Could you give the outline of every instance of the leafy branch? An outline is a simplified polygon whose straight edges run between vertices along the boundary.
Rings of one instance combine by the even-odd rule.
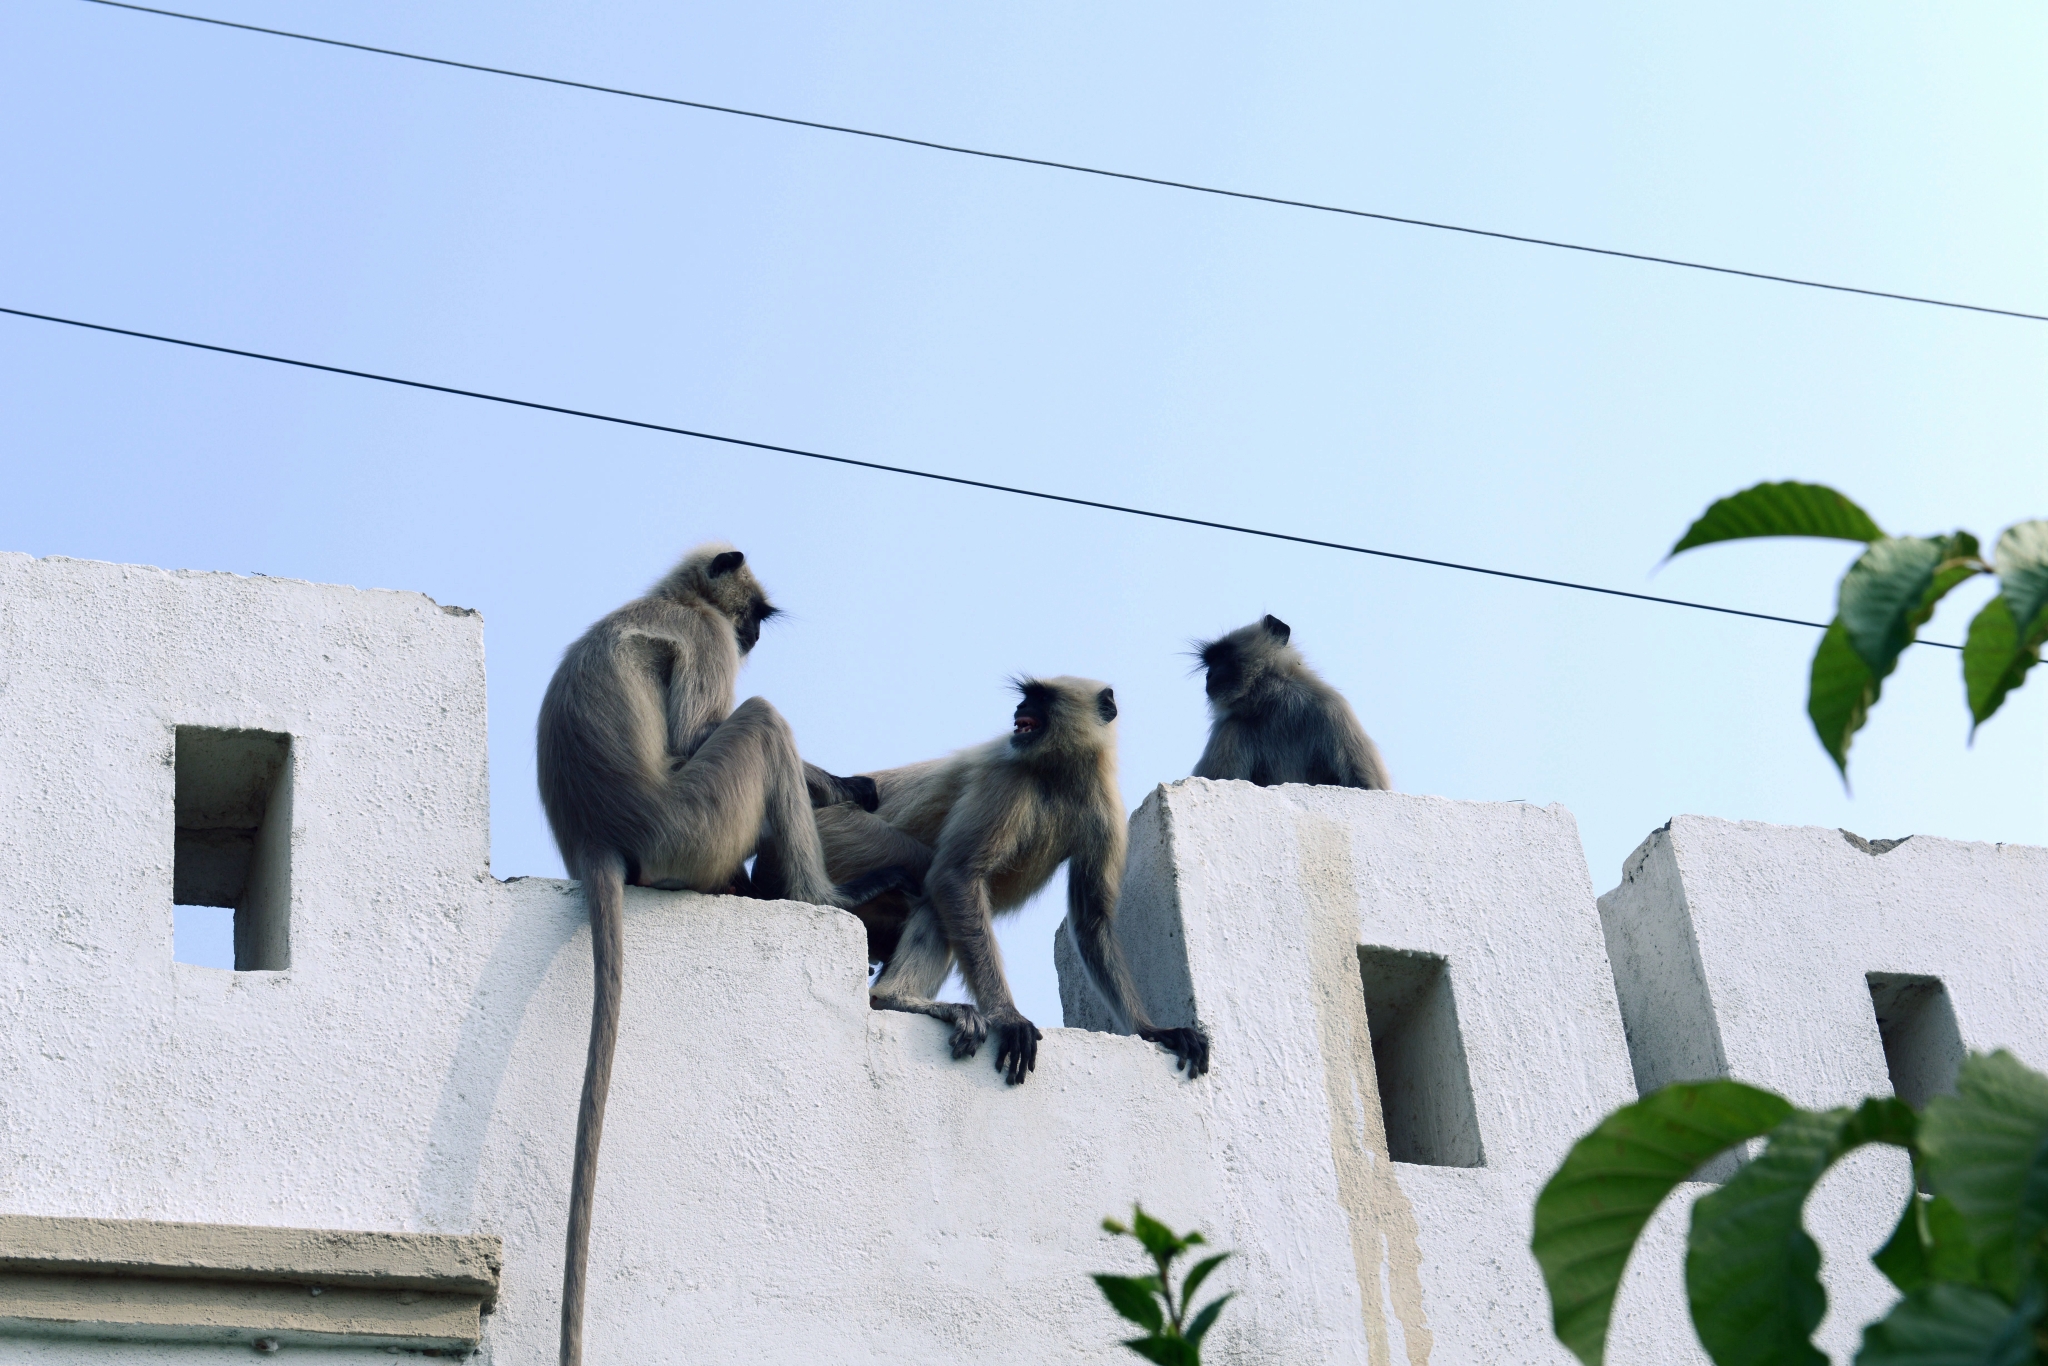
[[[1172,1283],[1171,1266],[1178,1257],[1207,1240],[1194,1230],[1181,1237],[1134,1205],[1132,1224],[1128,1227],[1112,1218],[1104,1218],[1102,1226],[1108,1233],[1136,1237],[1157,1266],[1155,1274],[1138,1277],[1096,1273],[1093,1278],[1117,1314],[1146,1330],[1145,1336],[1123,1339],[1123,1344],[1147,1360],[1163,1366],[1199,1366],[1201,1342],[1232,1295],[1227,1293],[1210,1301],[1189,1320],[1188,1313],[1198,1288],[1231,1253],[1216,1254],[1196,1262],[1187,1272],[1177,1293]]]
[[[2027,1366],[2048,1359],[2048,1080],[2003,1051],[1965,1060],[1953,1095],[1937,1096],[1919,1113],[1892,1097],[1866,1099],[1859,1107],[1810,1113],[1762,1089],[1726,1080],[1669,1085],[1612,1114],[1575,1146],[1536,1200],[1532,1246],[1550,1295],[1556,1336],[1587,1366],[1602,1363],[1614,1299],[1635,1241],[1659,1202],[1697,1167],[1733,1145],[1763,1137],[1764,1150],[1693,1207],[1685,1269],[1689,1306],[1699,1340],[1719,1366],[1826,1366],[1810,1337],[1825,1312],[1819,1250],[1801,1225],[1803,1203],[1830,1165],[1871,1142],[1900,1147],[1912,1157],[1920,1189],[1909,1189],[1895,1233],[1871,1260],[1903,1295],[1883,1319],[1865,1328],[1856,1366]]]
[[[2001,534],[1989,562],[1981,556],[1978,539],[1966,530],[1933,536],[1889,536],[1849,498],[1824,485],[1769,481],[1714,502],[1672,548],[1670,556],[1701,546],[1736,539],[1789,536],[1850,540],[1867,546],[1839,584],[1837,613],[1820,642],[1811,667],[1808,712],[1819,739],[1845,778],[1849,745],[1880,696],[1881,686],[1943,597],[1960,584],[1979,575],[1995,575],[2001,589],[1971,621],[1962,654],[1963,679],[1974,732],[2024,680],[2048,641],[2048,520],[2019,521]]]

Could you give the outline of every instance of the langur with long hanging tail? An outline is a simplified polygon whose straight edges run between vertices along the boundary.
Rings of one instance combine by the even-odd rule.
[[[881,801],[873,816],[844,803],[815,813],[832,874],[849,879],[885,867],[902,867],[923,875],[922,895],[891,892],[856,909],[868,928],[871,960],[886,960],[871,990],[872,1007],[927,1014],[953,1025],[950,1043],[954,1058],[972,1057],[993,1033],[996,1069],[1015,1085],[1034,1069],[1040,1031],[1017,1009],[1008,987],[991,922],[993,915],[1015,910],[1042,888],[1063,861],[1067,864],[1069,927],[1089,975],[1126,1030],[1170,1050],[1191,1079],[1208,1071],[1209,1039],[1198,1026],[1157,1028],[1143,1006],[1115,934],[1114,921],[1126,856],[1126,822],[1115,775],[1115,699],[1111,688],[1088,679],[1020,679],[1012,733],[945,758],[872,773]],[[956,959],[977,1005],[934,1000]]]
[[[1213,720],[1209,740],[1193,771],[1193,777],[1246,780],[1261,786],[1292,783],[1334,785],[1383,790],[1391,788],[1384,761],[1343,696],[1309,668],[1298,649],[1292,647],[1290,626],[1268,614],[1261,621],[1196,646]]]
[[[780,896],[847,908],[915,882],[899,868],[880,868],[854,886],[836,887],[828,878],[811,806],[841,802],[873,810],[877,800],[872,782],[837,778],[802,761],[787,722],[758,696],[733,707],[739,666],[775,610],[738,550],[717,543],[693,550],[645,596],[605,616],[567,649],[542,702],[538,727],[538,775],[543,804],[566,866],[582,883],[591,923],[595,992],[572,1175],[562,1309],[561,1366],[579,1366],[596,1162],[618,1028],[622,981],[622,905],[626,884],[722,893],[745,881],[744,863],[758,851],[780,870]]]

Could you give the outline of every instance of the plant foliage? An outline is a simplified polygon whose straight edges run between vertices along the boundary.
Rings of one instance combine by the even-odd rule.
[[[1628,1256],[1649,1217],[1669,1192],[1702,1164],[1734,1144],[1769,1132],[1793,1110],[1789,1103],[1776,1095],[1731,1080],[1670,1085],[1614,1113],[1576,1144],[1536,1201],[1532,1247],[1549,1287],[1556,1335],[1589,1366],[1601,1359],[1615,1295]]]
[[[1230,1254],[1226,1252],[1195,1261],[1176,1292],[1171,1275],[1172,1262],[1192,1248],[1206,1243],[1202,1235],[1194,1230],[1181,1237],[1134,1205],[1132,1222],[1128,1227],[1113,1218],[1104,1218],[1102,1228],[1109,1233],[1136,1237],[1157,1267],[1153,1275],[1134,1277],[1100,1273],[1092,1276],[1113,1309],[1121,1316],[1146,1330],[1144,1336],[1124,1339],[1123,1344],[1142,1357],[1161,1366],[1199,1366],[1201,1342],[1232,1295],[1227,1293],[1210,1301],[1189,1319],[1188,1313],[1198,1288]]]
[[[1746,1138],[1764,1136],[1762,1151],[1693,1207],[1686,1257],[1687,1292],[1695,1330],[1718,1366],[1826,1366],[1810,1339],[1827,1306],[1818,1276],[1821,1254],[1800,1221],[1806,1197],[1833,1163],[1866,1143],[1894,1145],[1911,1154],[1920,1188],[1907,1190],[1897,1230],[1871,1260],[1904,1294],[1883,1319],[1865,1328],[1856,1366],[2048,1366],[2048,1079],[2003,1052],[1967,1058],[1952,1095],[1937,1096],[1919,1113],[1894,1098],[1872,1098],[1853,1109],[1807,1112],[1770,1093],[1730,1081],[1677,1084],[1617,1111],[1576,1145],[1536,1201],[1533,1249],[1550,1295],[1558,1338],[1588,1366],[1603,1360],[1608,1321],[1629,1253],[1657,1202],[1699,1165]]]
[[[1826,1298],[1818,1277],[1820,1251],[1802,1227],[1801,1212],[1807,1194],[1833,1162],[1867,1142],[1911,1145],[1916,1116],[1903,1102],[1888,1098],[1868,1100],[1856,1110],[1794,1111],[1770,1131],[1767,1147],[1720,1188],[1700,1199],[1694,1207],[1686,1263],[1686,1283],[1702,1342],[1717,1361],[1746,1361],[1761,1366],[1826,1366],[1826,1358],[1810,1346],[1809,1337],[1823,1317]]]
[[[1846,572],[1838,588],[1836,615],[1820,642],[1811,666],[1808,711],[1818,738],[1845,778],[1849,746],[1878,700],[1883,683],[1948,591],[1976,575],[1995,574],[2001,588],[1970,624],[1963,652],[1964,690],[1974,727],[1989,719],[2040,658],[2048,637],[2048,520],[2019,522],[2001,534],[1990,563],[1982,558],[1977,538],[1964,530],[1936,536],[1889,536],[1849,498],[1823,485],[1779,482],[1762,484],[1715,501],[1672,547],[1671,555],[1711,543],[1761,537],[1820,537],[1861,542],[1867,547]]]
[[[1870,543],[1885,535],[1867,513],[1843,495],[1827,486],[1794,482],[1761,483],[1745,491],[1717,500],[1697,519],[1671,551],[1671,555],[1714,542],[1763,536],[1807,536]]]

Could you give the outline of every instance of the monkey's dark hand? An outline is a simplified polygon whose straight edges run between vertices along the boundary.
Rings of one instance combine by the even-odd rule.
[[[1042,1037],[1041,1030],[1013,1009],[999,1013],[991,1019],[991,1030],[995,1037],[995,1067],[1009,1085],[1019,1085],[1035,1067],[1037,1044]]]
[[[880,802],[878,786],[873,779],[865,776],[856,776],[838,779],[846,790],[849,798],[857,803],[866,812],[873,813],[878,809]]]
[[[1209,1040],[1200,1027],[1142,1028],[1138,1031],[1139,1037],[1168,1049],[1176,1055],[1176,1071],[1185,1069],[1189,1081],[1209,1071]]]

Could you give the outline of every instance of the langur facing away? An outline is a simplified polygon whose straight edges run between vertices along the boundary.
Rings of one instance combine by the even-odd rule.
[[[1090,977],[1126,1029],[1173,1052],[1191,1079],[1208,1071],[1208,1037],[1197,1027],[1155,1028],[1144,1009],[1115,934],[1114,919],[1126,855],[1126,822],[1115,776],[1115,701],[1112,689],[1087,679],[1021,679],[1012,733],[945,758],[873,773],[881,801],[873,817],[843,804],[815,813],[833,875],[851,877],[893,865],[923,872],[923,895],[872,902],[858,910],[869,931],[871,956],[886,960],[870,994],[873,1007],[927,1014],[951,1024],[953,1057],[971,1057],[993,1032],[996,1068],[1014,1085],[1034,1069],[1040,1031],[1018,1011],[1008,988],[991,922],[992,916],[1021,907],[1066,861],[1070,927]],[[933,1000],[956,959],[978,1007]]]
[[[1197,646],[1213,720],[1209,741],[1193,771],[1193,777],[1246,780],[1261,786],[1292,783],[1333,785],[1385,790],[1392,788],[1382,758],[1342,695],[1313,672],[1290,642],[1291,628],[1269,614],[1260,621]]]
[[[711,544],[692,551],[647,594],[599,620],[566,651],[540,706],[537,770],[542,799],[565,865],[581,881],[591,922],[595,993],[572,1177],[562,1313],[561,1363],[576,1366],[581,1362],[583,1306],[596,1160],[617,1033],[622,980],[622,904],[626,884],[721,893],[742,879],[744,861],[759,851],[780,869],[782,896],[847,907],[912,883],[899,868],[877,868],[859,886],[840,888],[829,882],[812,812],[813,801],[875,805],[873,783],[839,779],[802,762],[785,719],[760,697],[732,705],[741,659],[757,642],[761,623],[776,613],[738,550]]]

